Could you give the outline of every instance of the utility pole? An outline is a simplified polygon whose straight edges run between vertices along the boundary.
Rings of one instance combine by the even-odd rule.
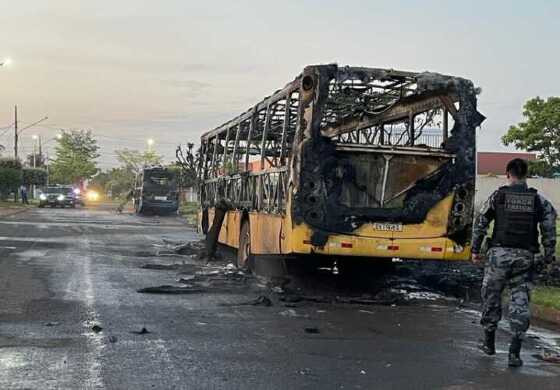
[[[33,168],[36,168],[36,147],[37,141],[35,137],[34,136],[33,149]]]
[[[17,105],[15,105],[15,119],[14,126],[15,130],[14,133],[14,157],[16,161],[18,158],[18,128],[17,109]]]
[[[46,166],[46,171],[47,175],[46,184],[48,187],[49,183],[49,162],[48,149],[46,153],[46,158],[45,162]]]

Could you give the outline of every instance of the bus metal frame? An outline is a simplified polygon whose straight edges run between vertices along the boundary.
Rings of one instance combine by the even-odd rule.
[[[211,221],[214,207],[220,202],[226,202],[229,208],[220,231],[219,242],[238,248],[241,223],[248,221],[251,227],[251,251],[256,254],[315,253],[353,256],[404,257],[459,260],[468,258],[474,198],[475,162],[475,130],[485,118],[476,109],[477,90],[469,80],[432,73],[418,73],[372,68],[315,65],[306,67],[302,73],[291,82],[244,113],[202,136],[199,166],[199,197],[204,214]],[[376,221],[391,223],[393,217],[379,213],[373,216],[345,216],[354,222],[335,230],[327,219],[319,224],[307,221],[299,194],[303,193],[305,184],[321,173],[314,168],[334,150],[381,154],[388,160],[398,154],[425,156],[444,159],[448,162],[435,174],[439,179],[423,178],[422,185],[431,185],[438,194],[422,215],[411,216],[402,235],[382,230],[368,237],[351,234],[356,230],[364,229]],[[438,111],[442,118],[441,140],[423,136],[417,117]],[[440,227],[432,231],[421,224],[431,218],[446,218],[448,223],[444,232]],[[365,93],[369,94],[362,100],[359,112],[354,106],[349,112],[346,100],[352,101]],[[395,134],[386,127],[403,124],[404,131]],[[329,207],[325,199],[319,199],[322,208]],[[384,171],[384,189],[387,180],[388,164]],[[449,129],[450,118],[454,128]],[[459,200],[463,208],[457,207]]]

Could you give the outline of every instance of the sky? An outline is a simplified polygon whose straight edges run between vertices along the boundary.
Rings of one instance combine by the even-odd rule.
[[[522,120],[522,104],[531,97],[560,96],[560,52],[558,48],[560,1],[473,1],[467,2],[394,0],[388,1],[329,0],[277,1],[104,0],[4,1],[0,2],[0,58],[12,58],[10,67],[0,67],[0,143],[6,146],[5,156],[12,153],[13,131],[1,130],[13,123],[14,105],[18,105],[20,128],[46,116],[48,120],[22,133],[20,155],[31,153],[34,134],[41,136],[46,149],[53,153],[53,138],[60,129],[91,129],[100,146],[99,166],[104,169],[117,165],[114,150],[122,148],[145,149],[149,138],[155,139],[154,149],[172,162],[177,144],[198,141],[201,134],[232,118],[292,80],[309,64],[336,62],[340,65],[380,67],[414,71],[432,71],[469,78],[480,88],[479,109],[486,117],[478,137],[479,150],[505,150],[499,139],[510,126]]]

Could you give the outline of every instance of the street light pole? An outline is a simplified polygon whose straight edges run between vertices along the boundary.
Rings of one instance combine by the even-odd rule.
[[[33,168],[36,168],[36,149],[38,136],[37,135],[33,135],[32,138],[34,140],[33,145]]]
[[[17,105],[15,105],[15,109],[14,113],[15,113],[14,132],[14,157],[17,162],[18,156],[18,126],[17,109]]]

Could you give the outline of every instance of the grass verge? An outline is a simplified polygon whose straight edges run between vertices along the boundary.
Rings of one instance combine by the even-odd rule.
[[[560,310],[560,288],[557,287],[539,286],[533,290],[532,295],[532,303],[541,306],[551,308],[556,310]]]
[[[181,215],[186,218],[187,222],[190,224],[196,224],[197,222],[197,215],[199,208],[199,203],[197,202],[184,202],[180,204],[179,211],[180,215]]]
[[[0,208],[26,208],[35,207],[38,203],[38,201],[33,200],[29,200],[29,204],[27,205],[20,202],[8,201],[2,200],[4,201],[0,201]]]

